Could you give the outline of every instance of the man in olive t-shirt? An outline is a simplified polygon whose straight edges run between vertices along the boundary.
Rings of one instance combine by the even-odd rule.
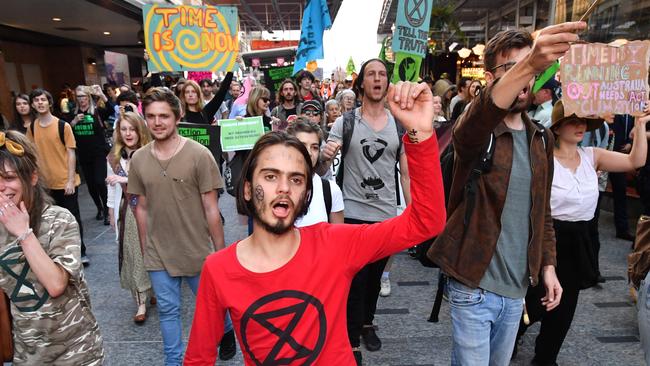
[[[154,141],[140,149],[134,155],[130,164],[127,192],[137,196],[135,215],[144,258],[144,265],[150,276],[157,299],[165,356],[165,365],[180,365],[182,361],[182,326],[180,317],[181,283],[184,278],[196,295],[201,268],[206,257],[216,250],[224,248],[224,235],[218,207],[216,190],[224,186],[217,165],[210,151],[198,143],[180,136],[176,126],[181,117],[180,102],[171,91],[161,88],[153,88],[143,98],[143,111]],[[226,323],[226,332],[220,348],[220,357],[227,358],[234,356],[234,336],[231,323]]]

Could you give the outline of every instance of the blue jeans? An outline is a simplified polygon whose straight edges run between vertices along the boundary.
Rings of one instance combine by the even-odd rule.
[[[200,275],[189,277],[171,277],[167,271],[149,271],[151,282],[156,296],[165,356],[165,366],[176,366],[182,364],[183,347],[182,338],[182,327],[180,311],[181,303],[181,285],[183,278],[196,296],[199,283]],[[232,323],[227,313],[225,324],[225,332],[232,330]]]
[[[650,290],[650,271],[641,283],[639,289],[637,300],[638,320],[638,324],[642,348],[644,352],[646,365],[650,365]]]
[[[492,366],[509,365],[519,324],[523,309],[523,299],[511,299],[479,288],[473,289],[453,279],[449,279],[446,288],[451,310],[453,343],[451,361],[451,365],[488,365]]]

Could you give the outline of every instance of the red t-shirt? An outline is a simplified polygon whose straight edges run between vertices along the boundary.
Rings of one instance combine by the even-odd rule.
[[[315,99],[315,98],[312,92],[310,90],[306,95],[302,96],[303,101],[310,101]]]
[[[229,309],[246,365],[356,365],[348,338],[346,324],[346,310],[348,293],[353,277],[364,265],[412,246],[436,235],[442,231],[446,218],[437,142],[434,136],[419,144],[405,143],[409,167],[413,203],[398,217],[372,225],[334,225],[322,223],[299,229],[301,241],[296,254],[283,266],[271,272],[254,273],[241,266],[236,254],[237,243],[208,257],[204,265],[197,297],[195,314],[184,365],[214,365],[218,344],[223,333],[225,311]]]

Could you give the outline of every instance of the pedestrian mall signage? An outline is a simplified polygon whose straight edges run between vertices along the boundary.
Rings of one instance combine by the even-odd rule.
[[[265,133],[261,115],[256,117],[252,117],[239,119],[229,119],[221,120],[218,122],[221,127],[221,143],[222,151],[226,152],[244,150],[251,150],[259,138]]]
[[[648,70],[650,55],[650,41],[633,41],[623,46],[618,47],[597,43],[581,43],[572,45],[570,50],[561,61],[562,98],[566,117],[574,113],[579,117],[600,116],[606,113],[638,115],[642,113],[650,89],[648,83]]]
[[[177,6],[149,5],[143,6],[143,20],[145,35],[145,45],[149,57],[148,62],[149,71],[155,72],[164,71],[233,71],[239,49],[238,30],[238,16],[236,7],[192,6]]]
[[[471,68],[462,68],[461,71],[461,76],[464,77],[481,80],[484,80],[484,68],[480,67],[473,67]]]

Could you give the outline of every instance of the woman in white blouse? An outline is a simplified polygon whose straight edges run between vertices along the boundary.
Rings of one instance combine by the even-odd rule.
[[[563,289],[559,306],[550,312],[546,312],[543,307],[546,300],[543,286],[530,287],[526,297],[526,304],[531,324],[541,319],[541,329],[536,341],[534,365],[554,365],[562,344],[571,324],[576,307],[580,290],[594,286],[597,282],[597,270],[593,264],[594,253],[588,228],[588,222],[593,218],[598,199],[598,171],[615,172],[631,172],[645,164],[647,149],[647,140],[643,138],[636,139],[629,155],[593,147],[580,147],[584,133],[598,128],[604,123],[602,119],[578,118],[575,114],[565,117],[562,102],[558,101],[553,109],[551,129],[555,136],[554,159],[554,171],[550,203],[556,238],[556,272]],[[646,107],[646,115],[640,118],[636,118],[634,134],[638,136],[646,136],[645,122],[650,121],[649,111]],[[521,322],[519,337],[528,328]]]

